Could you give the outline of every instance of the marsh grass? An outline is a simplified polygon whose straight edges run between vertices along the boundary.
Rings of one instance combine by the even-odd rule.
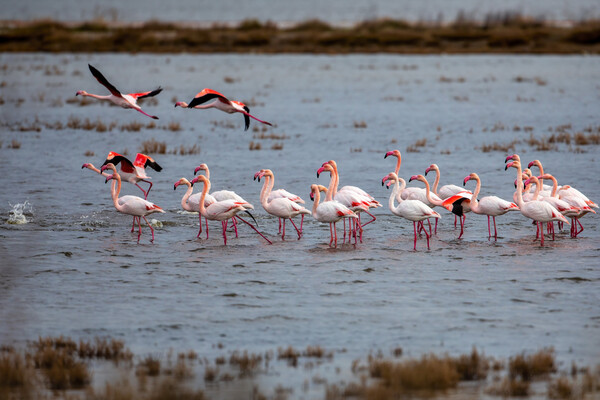
[[[154,377],[159,375],[161,371],[161,363],[159,359],[155,357],[151,356],[147,356],[141,360],[138,364],[136,370],[136,374],[140,376],[147,376]]]
[[[14,149],[20,149],[21,145],[21,144],[18,140],[14,139],[10,141],[12,142],[11,143],[9,147],[9,148]]]
[[[527,355],[523,353],[510,358],[509,361],[509,375],[512,379],[519,377],[524,381],[530,381],[534,378],[542,376],[546,376],[556,371],[554,350],[550,348],[548,349],[542,349],[535,353]]]
[[[249,145],[249,149],[250,151],[257,150],[261,150],[262,146],[261,146],[260,142],[258,142],[250,141]]]
[[[167,146],[166,142],[160,142],[153,138],[152,139],[146,140],[142,142],[139,152],[146,154],[165,154],[167,151]]]
[[[275,143],[271,146],[271,150],[277,150],[275,151],[283,150],[284,144],[282,143]]]

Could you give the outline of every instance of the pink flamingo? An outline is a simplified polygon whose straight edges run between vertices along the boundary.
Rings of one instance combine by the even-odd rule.
[[[199,229],[198,233],[197,238],[199,238],[202,231],[202,216],[199,210],[199,202],[201,197],[201,193],[197,193],[192,195],[193,187],[189,181],[185,178],[179,178],[181,179],[174,184],[174,190],[176,190],[179,185],[183,184],[189,186],[181,201],[181,205],[184,210],[192,212],[198,212],[199,218]],[[208,194],[205,197],[205,208],[216,201],[212,195]],[[209,236],[208,222],[206,219],[205,223],[206,227],[206,240]]]
[[[291,193],[284,189],[272,190],[274,185],[274,176],[272,180],[268,175],[267,177],[269,184],[270,188],[269,189],[270,193],[267,198],[267,203],[277,198],[286,198],[296,203],[305,204],[305,202],[300,196]],[[304,214],[301,214],[300,233],[302,233]],[[281,218],[277,218],[279,219],[279,232],[281,235],[281,229],[282,223]],[[260,181],[259,175],[260,171],[254,175],[254,180],[258,179]],[[261,203],[262,201],[262,193],[267,191],[263,185],[263,190],[261,190]]]
[[[119,173],[122,179],[138,187],[144,194],[144,198],[147,199],[148,194],[153,185],[151,181],[149,181],[150,177],[146,176],[145,169],[147,166],[159,172],[163,169],[150,157],[140,153],[137,154],[134,163],[122,155],[118,153],[111,151],[102,165],[104,166],[111,162],[115,166],[120,164],[120,169]],[[146,191],[137,183],[141,181],[145,182],[149,184],[147,191]]]
[[[529,202],[524,202],[522,197],[523,185],[518,183],[517,188],[517,199],[516,203],[524,216],[531,219],[536,222],[540,236],[541,246],[544,244],[543,223],[551,221],[561,221],[570,225],[568,221],[561,213],[548,203],[538,200],[533,200]],[[512,167],[517,169],[517,179],[523,176],[518,154],[506,158],[506,161],[514,160],[505,165],[505,170]]]
[[[203,217],[208,220],[212,220],[221,221],[222,225],[224,244],[227,244],[226,230],[227,228],[227,220],[235,217],[248,225],[254,230],[270,244],[273,243],[257,230],[253,225],[246,221],[237,214],[240,212],[245,211],[249,203],[236,201],[232,199],[214,202],[207,207],[205,205],[205,200],[211,185],[209,179],[205,176],[199,175],[190,182],[192,185],[197,182],[202,182],[204,186],[201,195],[199,202],[199,210]]]
[[[360,230],[359,236],[362,243],[362,227],[360,224],[360,212],[367,212],[371,204],[371,200],[369,197],[362,195],[359,191],[352,189],[348,189],[353,187],[345,187],[338,192],[337,187],[339,182],[339,178],[333,165],[327,162],[317,171],[317,178],[324,171],[330,172],[330,182],[329,187],[326,192],[326,202],[334,200],[339,202],[355,213],[359,218],[348,221],[350,224],[348,232],[349,233],[348,240],[351,240],[352,235],[354,235],[356,245],[357,240],[357,231]],[[344,222],[344,241],[345,243],[346,232],[345,219]]]
[[[329,223],[330,227],[330,239],[329,246],[331,247],[334,242],[334,247],[337,247],[337,233],[335,225],[341,218],[358,218],[355,213],[338,201],[333,200],[320,203],[320,192],[319,185],[313,184],[311,187],[311,194],[310,196],[314,201],[312,212],[313,217],[318,221],[324,223]]]
[[[443,200],[445,200],[454,195],[465,192],[464,188],[451,184],[445,185],[438,189],[438,185],[441,178],[441,173],[437,164],[431,164],[425,171],[425,177],[431,171],[437,172],[433,186],[432,192]],[[462,218],[461,223],[461,233],[463,229],[466,216],[464,214],[470,212],[470,200],[464,197],[464,200],[454,206],[452,210],[456,210],[454,225],[456,229],[457,217]],[[436,221],[436,234],[437,232],[437,219]],[[470,193],[470,191],[466,191],[466,192]],[[461,234],[459,238],[463,235]]]
[[[395,172],[391,172],[381,180],[383,186],[387,180],[388,182],[388,188],[394,182],[394,188],[389,198],[389,208],[394,215],[413,221],[414,237],[414,249],[416,252],[417,234],[417,222],[421,222],[427,219],[432,218],[440,219],[441,215],[419,200],[413,200],[409,199],[405,200],[402,199],[401,192],[406,188],[406,183],[403,178],[398,178]],[[422,226],[419,229],[422,229],[427,239],[427,248],[430,249],[429,240],[430,236]],[[395,198],[398,202],[398,206],[393,205]]]
[[[246,213],[257,223],[254,217],[248,210],[254,209],[254,206],[245,200],[243,198],[233,191],[227,190],[221,190],[219,191],[213,192],[210,194],[216,201],[233,200],[237,202],[242,203]],[[194,169],[194,176],[201,170],[205,171],[206,176],[209,181],[210,179],[210,171],[207,164],[203,163]],[[232,224],[234,228],[236,238],[238,237],[236,217],[235,215],[232,219]]]
[[[274,175],[270,169],[263,169],[255,174],[259,181],[263,176],[267,177],[263,185],[260,197],[261,203],[264,209],[270,214],[278,217],[280,221],[283,220],[283,224],[282,241],[285,237],[285,222],[288,218],[298,233],[298,239],[300,239],[302,232],[296,226],[292,218],[298,215],[310,214],[310,211],[286,197],[270,197],[272,188],[274,184]]]
[[[175,107],[179,106],[185,108],[191,108],[202,109],[215,108],[230,114],[237,112],[244,114],[245,124],[245,130],[249,129],[250,121],[250,117],[266,125],[272,126],[271,123],[257,118],[250,114],[249,108],[242,102],[230,100],[220,93],[208,88],[205,88],[195,96],[189,104],[182,102],[176,102]],[[211,100],[215,100],[214,102],[204,105],[201,104]]]
[[[157,95],[163,90],[160,87],[152,91],[138,93],[122,94],[95,68],[89,64],[88,65],[92,74],[98,81],[101,84],[109,90],[111,94],[105,96],[87,93],[86,91],[81,90],[76,93],[76,96],[80,95],[87,96],[102,100],[107,100],[125,109],[134,109],[145,115],[154,119],[160,119],[156,116],[150,115],[143,111],[139,105],[137,105],[137,100],[143,98],[152,97]]]
[[[463,184],[466,185],[466,182],[472,179],[476,181],[476,187],[470,205],[471,210],[476,214],[486,215],[488,220],[488,240],[490,240],[491,236],[490,216],[492,217],[494,226],[494,239],[497,240],[496,217],[504,214],[510,211],[518,211],[519,207],[514,203],[502,199],[496,196],[486,196],[478,200],[477,197],[479,194],[481,186],[481,182],[479,176],[475,173],[471,173],[470,175],[464,178]]]
[[[537,177],[540,182],[544,179],[548,179],[552,180],[553,184],[551,188],[550,196],[542,197],[541,200],[548,202],[566,217],[571,218],[572,225],[571,226],[571,235],[573,238],[574,230],[576,226],[574,219],[578,216],[582,206],[586,206],[584,201],[582,205],[581,203],[577,202],[577,206],[571,204],[559,198],[558,193],[558,184],[556,178],[550,174],[544,174]],[[559,229],[562,229],[562,223],[559,221]]]
[[[138,217],[138,244],[141,236],[141,222],[140,218],[143,218],[151,230],[152,234],[151,242],[154,242],[154,230],[146,218],[147,215],[158,212],[162,213],[166,212],[163,209],[153,203],[139,197],[130,195],[119,198],[121,187],[121,178],[115,167],[111,162],[101,168],[101,172],[109,168],[114,172],[111,176],[107,177],[107,181],[111,179],[116,179],[117,186],[115,190],[115,182],[112,183],[111,188],[111,195],[115,209],[121,213]]]

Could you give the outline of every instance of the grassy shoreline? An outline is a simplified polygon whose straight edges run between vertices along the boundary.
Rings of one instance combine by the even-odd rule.
[[[225,349],[213,360],[191,350],[175,354],[172,350],[165,350],[162,354],[134,355],[121,340],[105,338],[77,341],[61,336],[40,338],[21,350],[8,345],[0,345],[0,398],[92,400],[187,398],[192,399],[221,398],[283,399],[307,396],[330,400],[343,399],[437,398],[452,395],[458,398],[479,398],[485,396],[494,398],[544,396],[557,399],[593,398],[600,393],[600,366],[583,367],[578,365],[562,366],[556,361],[553,349],[549,348],[514,355],[505,360],[487,356],[476,349],[457,356],[431,353],[412,358],[404,356],[402,347],[395,348],[387,356],[380,352],[352,361],[351,365],[335,366],[334,361],[345,350],[329,351],[319,346],[308,346],[305,350],[288,346],[260,353]],[[295,384],[290,381],[291,376],[297,377]]]
[[[460,16],[451,23],[409,22],[391,19],[368,20],[348,26],[338,26],[311,19],[291,26],[255,20],[245,20],[236,25],[215,23],[210,25],[153,21],[143,22],[110,22],[99,20],[72,23],[49,20],[0,22],[0,52],[90,52],[201,53],[262,53],[266,54],[287,53],[339,54],[360,53],[435,54],[505,53],[516,54],[600,54],[600,19],[558,24],[513,13],[490,14],[482,21],[474,21]]]

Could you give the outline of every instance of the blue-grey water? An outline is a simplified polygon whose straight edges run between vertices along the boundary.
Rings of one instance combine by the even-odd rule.
[[[442,172],[442,184],[459,184],[472,171],[482,176],[483,193],[512,199],[515,170],[504,171],[504,157],[516,150],[525,163],[538,158],[561,183],[574,185],[597,202],[600,198],[598,145],[559,144],[551,151],[538,151],[527,139],[549,137],[562,124],[571,134],[600,126],[600,58],[584,56],[405,56],[383,55],[321,56],[289,55],[84,55],[2,54],[0,154],[0,337],[4,343],[20,345],[39,336],[60,335],[87,339],[99,336],[122,338],[136,353],[192,349],[209,358],[238,349],[259,352],[290,345],[301,349],[311,344],[342,351],[335,358],[348,369],[351,359],[401,346],[409,356],[431,352],[465,353],[474,346],[498,358],[553,345],[561,365],[597,363],[600,359],[600,228],[597,214],[582,218],[585,230],[574,240],[564,231],[540,248],[532,223],[516,212],[498,218],[499,241],[488,241],[486,218],[468,214],[465,236],[458,241],[452,215],[442,209],[443,220],[428,252],[422,239],[412,251],[412,223],[390,214],[381,178],[394,169],[395,162],[382,156],[396,147],[404,153],[400,175],[406,179],[437,162]],[[363,244],[328,248],[329,228],[307,217],[302,240],[277,238],[277,220],[264,212],[257,201],[261,185],[252,179],[255,172],[265,167],[275,171],[276,185],[304,197],[310,208],[309,189],[312,183],[328,184],[328,176],[316,177],[316,170],[329,158],[338,161],[342,183],[360,186],[385,204],[374,212],[378,219],[365,228]],[[167,211],[153,217],[160,222],[153,245],[145,228],[140,244],[130,232],[131,218],[114,211],[105,179],[80,166],[86,161],[100,166],[110,150],[134,156],[143,141],[153,138],[167,145],[167,154],[153,154],[163,172],[148,171],[155,184],[148,198]],[[237,240],[230,231],[228,246],[221,244],[220,224],[210,223],[211,239],[196,240],[197,216],[179,212],[184,188],[172,189],[179,177],[192,178],[194,168],[204,161],[210,166],[213,190],[232,188],[256,206],[255,217],[274,243],[270,246],[243,225]],[[149,90],[161,84],[165,91],[142,108],[160,117],[156,128],[130,132],[119,129],[124,124],[153,121],[139,113],[91,101],[86,107],[71,102],[77,90],[106,94],[89,72],[86,64],[94,64],[122,92]],[[243,131],[243,117],[214,110],[189,110],[172,107],[176,100],[188,101],[206,86],[249,104],[253,114],[275,124],[264,132]],[[66,127],[73,118],[117,126],[104,132]],[[514,150],[481,152],[481,145],[508,144],[516,140]],[[200,154],[184,155],[171,153],[197,144]],[[123,194],[140,195],[139,189],[124,183]],[[422,138],[427,140],[417,153],[406,150]],[[260,133],[276,135],[285,139],[260,139]],[[250,141],[261,143],[262,149],[249,151]],[[181,130],[162,129],[179,122]],[[274,143],[283,144],[283,150],[271,149]]]
[[[257,0],[245,1],[223,0],[216,1],[192,0],[163,1],[159,0],[105,0],[101,2],[69,0],[52,1],[36,0],[28,0],[17,2],[6,0],[0,0],[0,19],[16,19],[23,20],[50,18],[66,21],[75,21],[96,19],[128,21],[162,20],[171,21],[194,21],[203,23],[222,22],[237,22],[247,19],[257,19],[263,21],[288,22],[296,22],[314,18],[334,23],[349,23],[377,18],[390,18],[414,21],[451,21],[461,14],[482,20],[487,14],[513,12],[544,19],[558,21],[598,18],[600,14],[600,8],[596,0],[546,0],[542,1],[530,0],[428,0],[422,1],[400,0],[331,0],[327,1],[311,0],[302,1],[284,0]]]

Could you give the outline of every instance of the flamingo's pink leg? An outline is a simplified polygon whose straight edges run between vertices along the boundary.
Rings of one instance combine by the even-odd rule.
[[[224,221],[222,221],[222,227],[223,233],[224,245],[228,244],[227,243],[226,231],[227,227],[228,224],[226,220]]]
[[[414,249],[416,252],[417,235],[417,225],[416,221],[413,221],[414,237]]]
[[[139,243],[141,235],[141,218],[138,217],[138,237],[137,242]]]
[[[576,218],[575,220],[578,225],[579,223],[579,225],[581,229],[582,230],[577,231],[577,232],[575,236],[577,236],[582,232],[583,232],[584,229],[580,221],[579,222],[579,218]],[[575,229],[577,230],[577,228]]]
[[[497,230],[496,225],[495,216],[491,217],[493,218],[494,226],[495,236],[494,234],[495,240],[496,242],[497,240]]]
[[[135,184],[144,194],[144,198],[147,199],[147,191],[143,191],[145,190],[137,183]]]
[[[541,241],[541,246],[545,245],[544,244],[544,238],[543,227],[543,223],[541,222],[539,222],[540,235]]]
[[[197,238],[199,238],[202,231],[202,217],[200,213],[199,214],[199,232],[198,230]]]
[[[279,228],[278,233],[281,234],[282,225],[281,220],[281,218],[278,218],[279,224]]]
[[[252,115],[244,111],[238,111],[248,116],[251,118],[255,119],[257,121],[267,125],[272,126],[272,124],[266,121],[264,121],[255,117]]]
[[[290,218],[290,221],[296,230],[298,234],[298,241],[301,237],[301,233],[302,234],[300,230],[299,231],[295,224],[293,220],[293,219]]]
[[[462,239],[461,238],[464,232],[464,220],[461,216],[460,219],[461,231],[458,238],[458,239]]]
[[[135,226],[137,218],[138,220],[139,218],[140,217],[133,216],[133,219],[131,231],[133,234]]]
[[[147,197],[153,185],[154,184],[150,181],[143,179],[140,180],[149,184],[149,186],[146,192],[144,192],[145,194],[145,199],[147,199]],[[139,185],[138,186],[139,188]]]
[[[487,218],[488,226],[488,240],[490,240],[491,236],[490,220],[490,216],[488,214]]]
[[[140,109],[136,108],[134,108],[134,109],[147,116],[153,119],[159,119],[158,117],[150,115],[146,113]]]
[[[333,223],[330,223],[330,240],[329,245],[331,248],[331,245],[333,241]]]
[[[235,216],[233,218],[232,216],[233,225],[235,233],[236,238],[238,238],[237,222],[236,219],[237,218],[239,217]]]
[[[304,214],[301,214],[301,220],[300,229],[300,233],[302,233],[303,229],[303,224]]]
[[[366,210],[364,212],[371,216],[372,218],[371,220],[363,224],[361,227],[363,227],[367,225],[376,220],[376,217],[372,214]]]
[[[151,230],[152,237],[151,242],[155,241],[154,240],[154,230],[150,223],[147,220],[145,216],[143,216],[144,219],[147,224]],[[140,228],[141,230],[141,227]]]
[[[242,218],[238,215],[235,217],[248,225],[254,230],[270,244],[272,244],[273,243],[260,232],[251,224]]]

